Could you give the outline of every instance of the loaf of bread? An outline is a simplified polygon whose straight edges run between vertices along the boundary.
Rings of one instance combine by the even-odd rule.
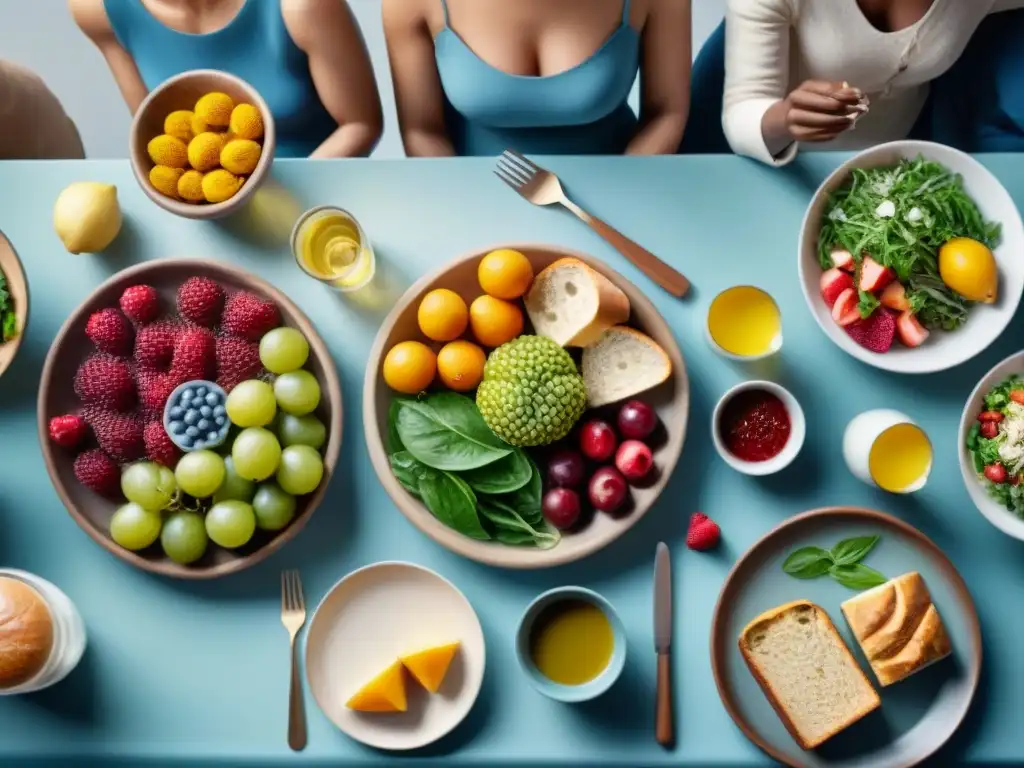
[[[661,347],[651,338],[632,328],[624,326],[616,326],[607,330],[595,343],[584,349],[581,362],[581,369],[589,405],[595,408],[622,400],[653,388],[667,380],[672,374],[671,360]]]
[[[739,639],[739,648],[751,672],[788,731],[803,749],[813,749],[880,706],[879,697],[846,646],[827,613],[817,605],[804,599],[779,606],[760,615],[744,628]]]
[[[53,621],[48,606],[35,589],[19,579],[0,576],[0,689],[16,687],[30,680],[40,672],[49,659],[54,643]]]
[[[864,592],[844,602],[841,609],[880,685],[886,687],[951,654],[951,644],[924,580],[918,572],[910,572]]]
[[[550,338],[562,346],[585,347],[594,342],[610,327],[626,322],[630,315],[630,304],[627,296],[607,278],[578,259],[562,257],[537,274],[524,301],[529,318],[537,334]]]

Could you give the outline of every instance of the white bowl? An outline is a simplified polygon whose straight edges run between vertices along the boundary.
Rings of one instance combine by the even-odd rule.
[[[1019,540],[1024,540],[1024,519],[1020,518],[990,497],[975,472],[972,458],[965,446],[967,434],[983,407],[983,398],[990,389],[1013,374],[1024,374],[1024,351],[1014,354],[997,364],[981,379],[968,398],[961,417],[958,433],[958,455],[961,472],[968,494],[977,508],[988,521],[1005,533]]]
[[[812,314],[828,337],[850,355],[874,367],[900,373],[930,373],[955,367],[981,352],[997,339],[1015,314],[1024,288],[1024,224],[1008,192],[988,170],[969,155],[949,147],[935,143],[909,140],[887,143],[865,150],[845,162],[823,182],[816,192],[805,214],[801,228],[798,258],[798,268],[803,292]],[[1002,223],[1002,239],[994,252],[999,268],[999,300],[993,305],[973,304],[967,323],[955,332],[933,332],[922,346],[913,349],[902,347],[897,340],[886,354],[873,353],[854,342],[842,328],[836,325],[820,294],[820,278],[822,271],[817,255],[820,222],[825,212],[829,195],[845,183],[852,169],[893,165],[903,158],[913,159],[919,155],[940,163],[963,178],[964,188],[976,203],[986,220]]]
[[[743,382],[731,388],[720,398],[713,411],[711,422],[711,428],[713,444],[720,457],[730,466],[741,473],[753,476],[763,476],[776,473],[792,463],[804,443],[806,432],[806,423],[804,413],[798,401],[787,389],[773,382],[761,380],[753,380]],[[787,410],[790,420],[790,437],[780,453],[766,461],[754,462],[745,461],[732,454],[722,442],[718,427],[723,407],[735,396],[748,390],[763,390],[779,398]]]

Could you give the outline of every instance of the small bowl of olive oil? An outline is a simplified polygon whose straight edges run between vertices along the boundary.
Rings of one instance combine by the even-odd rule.
[[[624,626],[612,605],[603,597],[588,589],[570,586],[550,590],[537,597],[527,608],[520,621],[516,637],[516,656],[522,669],[533,686],[544,695],[559,701],[572,703],[590,700],[606,692],[616,681],[623,669],[626,656],[626,639]]]

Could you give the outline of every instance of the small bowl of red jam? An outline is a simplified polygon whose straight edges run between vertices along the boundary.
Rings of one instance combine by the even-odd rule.
[[[750,475],[761,476],[775,473],[789,465],[799,452],[805,439],[806,425],[803,410],[794,396],[783,387],[772,382],[755,380],[744,382],[728,390],[717,403],[712,416],[712,437],[716,450],[725,462],[738,471]]]

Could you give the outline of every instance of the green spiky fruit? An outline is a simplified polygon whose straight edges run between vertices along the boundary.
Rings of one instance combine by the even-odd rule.
[[[488,427],[499,437],[511,445],[526,447],[550,444],[566,436],[585,410],[586,394],[583,381],[571,356],[560,346],[546,337],[527,335],[517,338],[497,348],[489,355],[477,393],[477,406]]]

